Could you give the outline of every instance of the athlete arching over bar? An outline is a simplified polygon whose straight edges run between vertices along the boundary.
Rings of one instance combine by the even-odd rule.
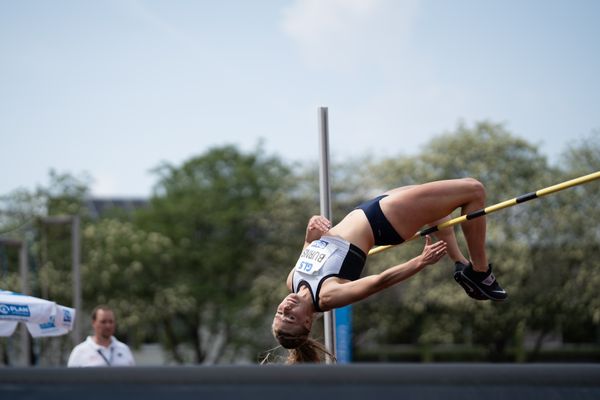
[[[485,206],[485,188],[479,181],[471,178],[458,179],[438,181],[393,189],[378,197],[362,204],[348,214],[335,227],[323,216],[312,216],[308,222],[303,253],[287,277],[287,285],[291,293],[278,305],[272,326],[273,334],[282,346],[290,351],[288,363],[320,361],[320,353],[326,351],[323,345],[309,337],[315,313],[327,311],[354,303],[407,279],[428,265],[434,264],[447,254],[456,263],[454,277],[470,296],[476,299],[502,301],[508,296],[495,279],[485,251],[486,221],[483,217],[462,222],[462,230],[467,243],[469,260],[461,253],[452,229],[448,228],[434,233],[439,240],[433,244],[430,237],[426,236],[424,249],[420,255],[406,262],[389,268],[379,274],[360,277],[369,250],[376,245],[398,244],[411,237],[424,225],[435,226],[447,220],[454,209],[460,208],[463,215],[479,210]]]

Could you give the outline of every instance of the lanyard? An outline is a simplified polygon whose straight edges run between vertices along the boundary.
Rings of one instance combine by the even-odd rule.
[[[100,349],[97,349],[98,354],[100,355],[108,366],[111,366],[113,359],[114,348],[112,346],[110,349],[110,357],[108,360],[106,357]]]

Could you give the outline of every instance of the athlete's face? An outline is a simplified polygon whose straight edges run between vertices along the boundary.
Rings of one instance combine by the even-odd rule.
[[[298,330],[311,329],[312,323],[312,311],[310,305],[307,301],[296,294],[292,293],[287,296],[278,306],[273,322],[273,329],[278,330],[282,330],[288,332],[293,332]]]

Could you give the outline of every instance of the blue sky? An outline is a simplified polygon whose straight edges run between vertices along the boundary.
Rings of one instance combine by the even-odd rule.
[[[459,120],[469,124],[482,120],[504,123],[509,130],[537,145],[552,160],[570,143],[600,129],[600,1],[587,0],[215,0],[52,0],[0,0],[0,196],[20,187],[31,189],[48,182],[49,169],[80,175],[86,172],[94,178],[93,193],[99,196],[149,196],[155,177],[148,171],[165,161],[176,165],[217,145],[234,144],[245,150],[253,150],[262,138],[266,151],[288,160],[317,160],[318,151],[318,106],[329,107],[331,154],[335,160],[370,154],[388,156],[417,153],[435,135],[455,129]]]

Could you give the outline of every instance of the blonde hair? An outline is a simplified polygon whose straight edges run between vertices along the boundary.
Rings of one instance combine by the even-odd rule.
[[[303,328],[297,335],[273,329],[273,334],[282,347],[288,350],[288,356],[285,364],[310,363],[318,363],[323,362],[325,357],[328,356],[335,361],[335,356],[329,352],[323,344],[309,337],[310,330]]]

